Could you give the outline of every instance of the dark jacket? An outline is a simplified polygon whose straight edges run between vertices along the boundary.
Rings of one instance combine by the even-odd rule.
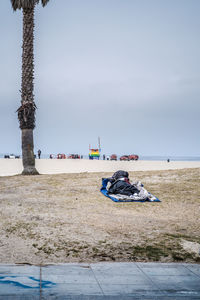
[[[128,180],[127,181],[126,178],[123,180],[119,179],[113,182],[108,190],[109,193],[112,194],[118,194],[127,195],[129,196],[134,194],[135,193],[139,193],[139,191],[135,186],[130,184]]]

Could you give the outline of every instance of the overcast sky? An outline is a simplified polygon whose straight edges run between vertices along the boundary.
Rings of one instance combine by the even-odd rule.
[[[45,8],[37,4],[35,19],[35,101],[38,108],[36,116],[36,127],[34,134],[35,152],[40,148],[43,153],[73,153],[88,154],[88,145],[97,146],[98,136],[101,136],[102,153],[111,154],[111,153],[124,154],[136,153],[142,155],[200,156],[200,116],[200,0],[51,0]],[[21,153],[21,136],[16,111],[20,104],[22,25],[22,11],[13,12],[9,0],[0,0],[0,35],[1,39],[0,54],[0,153]]]

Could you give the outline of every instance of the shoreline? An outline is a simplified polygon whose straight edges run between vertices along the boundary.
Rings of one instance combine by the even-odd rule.
[[[57,159],[36,159],[36,167],[40,174],[55,174],[78,173],[83,173],[114,172],[121,169],[129,172],[140,171],[165,170],[185,169],[190,168],[200,168],[200,161],[169,161],[171,162],[163,161],[142,160],[134,161],[118,161],[96,160],[80,159],[82,160],[65,159],[61,160]],[[21,173],[23,169],[22,164],[22,159],[8,159],[0,158],[0,176],[10,176],[22,174]]]

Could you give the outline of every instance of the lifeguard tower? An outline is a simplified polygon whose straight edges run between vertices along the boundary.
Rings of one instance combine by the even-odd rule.
[[[89,159],[98,159],[99,161],[101,149],[100,146],[100,139],[98,136],[98,141],[99,147],[97,148],[91,148],[89,144]]]

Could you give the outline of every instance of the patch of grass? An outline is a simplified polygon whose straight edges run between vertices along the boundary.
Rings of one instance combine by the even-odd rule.
[[[45,245],[42,246],[37,248],[39,250],[37,251],[42,251],[46,254],[49,255],[54,254],[55,250],[55,249],[49,246]]]
[[[187,261],[188,259],[190,260],[194,260],[192,259],[196,260],[193,255],[193,254],[186,252],[181,249],[178,250],[178,248],[176,251],[172,251],[172,253],[171,254],[174,261]]]
[[[105,240],[101,240],[97,242],[99,243],[97,244],[101,245],[107,243],[107,241]]]
[[[187,234],[175,233],[174,234],[170,233],[169,233],[164,234],[168,237],[179,240],[184,239],[189,241],[194,242],[200,243],[200,237],[188,235]]]
[[[9,233],[14,233],[18,232],[22,229],[26,231],[28,231],[32,229],[32,226],[30,224],[20,221],[16,222],[15,224],[11,224],[11,222],[8,226],[8,227],[5,228],[5,231]]]
[[[148,245],[143,247],[141,246],[136,246],[133,248],[133,252],[132,254],[133,258],[137,259],[140,258],[148,258],[148,260],[153,261],[158,261],[162,258],[160,257],[166,257],[169,255],[166,250],[158,245]]]
[[[19,221],[14,224],[8,224],[4,229],[6,233],[17,235],[25,239],[27,238],[32,239],[39,239],[40,237],[39,233],[37,233],[33,232],[33,228],[37,225],[34,223],[28,223],[21,221]]]

